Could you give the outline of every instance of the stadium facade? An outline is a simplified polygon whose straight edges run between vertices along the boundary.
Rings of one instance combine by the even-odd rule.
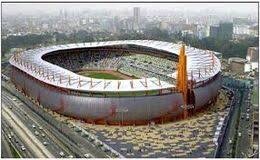
[[[175,81],[177,77],[177,70],[160,78],[163,73],[158,70],[158,76],[142,77],[138,79],[118,80],[110,80],[98,79],[82,76],[73,72],[71,68],[75,68],[82,67],[76,61],[81,60],[88,63],[95,61],[95,69],[97,69],[96,60],[98,65],[102,58],[104,52],[108,55],[113,53],[113,57],[105,59],[110,62],[103,62],[103,69],[109,64],[114,63],[108,67],[115,69],[119,66],[123,56],[126,53],[150,54],[154,56],[162,56],[177,61],[181,45],[166,42],[147,40],[131,40],[127,41],[119,41],[97,42],[54,46],[36,49],[14,54],[9,61],[12,67],[11,79],[17,88],[27,95],[33,98],[43,106],[55,111],[61,114],[84,120],[90,123],[101,124],[145,124],[151,122],[163,122],[175,119],[182,115],[184,102],[183,95],[177,89]],[[187,66],[187,78],[189,82],[192,82],[192,86],[189,90],[190,94],[188,105],[190,106],[189,111],[193,112],[215,101],[218,91],[221,87],[221,76],[220,71],[221,65],[219,60],[212,51],[206,51],[186,46]],[[87,56],[91,53],[99,53],[97,59]],[[165,77],[172,79],[172,82],[166,80]],[[62,54],[65,58],[60,58]],[[65,62],[66,57],[69,61]],[[65,66],[70,64],[70,67]]]

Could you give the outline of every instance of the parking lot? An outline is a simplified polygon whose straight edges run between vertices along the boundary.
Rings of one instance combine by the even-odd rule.
[[[228,113],[228,109],[226,109],[228,99],[225,92],[222,90],[220,95],[215,105],[208,108],[207,110],[185,120],[166,124],[153,125],[147,126],[109,126],[88,124],[73,120],[67,120],[79,126],[80,126],[95,136],[104,143],[108,145],[126,157],[213,157],[216,149],[216,145],[213,139],[215,135],[217,125],[220,119],[225,117]]]

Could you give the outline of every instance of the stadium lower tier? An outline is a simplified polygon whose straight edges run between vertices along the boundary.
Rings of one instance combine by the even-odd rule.
[[[127,125],[134,125],[147,124],[151,122],[160,123],[180,118],[183,114],[183,98],[181,93],[175,92],[164,94],[141,96],[115,97],[95,97],[95,93],[91,96],[77,92],[51,86],[38,80],[22,71],[12,66],[12,74],[11,79],[17,88],[25,94],[33,98],[43,106],[64,115],[83,120],[89,123],[114,125],[118,124]],[[218,95],[218,91],[221,87],[221,75],[220,73],[199,87],[194,89],[195,102],[189,112],[194,112],[202,108],[215,101]]]

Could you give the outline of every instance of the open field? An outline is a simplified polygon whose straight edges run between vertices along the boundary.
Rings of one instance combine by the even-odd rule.
[[[101,79],[109,79],[118,80],[129,79],[133,79],[137,77],[135,77],[129,76],[116,71],[110,70],[82,70],[78,72],[77,73],[77,74],[89,77]]]

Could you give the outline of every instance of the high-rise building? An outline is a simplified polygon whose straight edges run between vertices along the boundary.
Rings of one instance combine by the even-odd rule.
[[[219,26],[219,37],[227,39],[232,39],[233,31],[233,23],[220,23]]]
[[[133,23],[133,28],[134,30],[138,30],[140,26],[140,8],[138,7],[134,7]]]
[[[232,39],[233,33],[233,23],[220,23],[219,26],[210,26],[210,36],[213,37],[217,37],[227,39]]]
[[[210,26],[210,37],[217,37],[219,33],[219,27],[217,26]]]
[[[59,17],[60,16],[59,18],[62,18],[63,16],[63,11],[64,10],[60,9]]]

